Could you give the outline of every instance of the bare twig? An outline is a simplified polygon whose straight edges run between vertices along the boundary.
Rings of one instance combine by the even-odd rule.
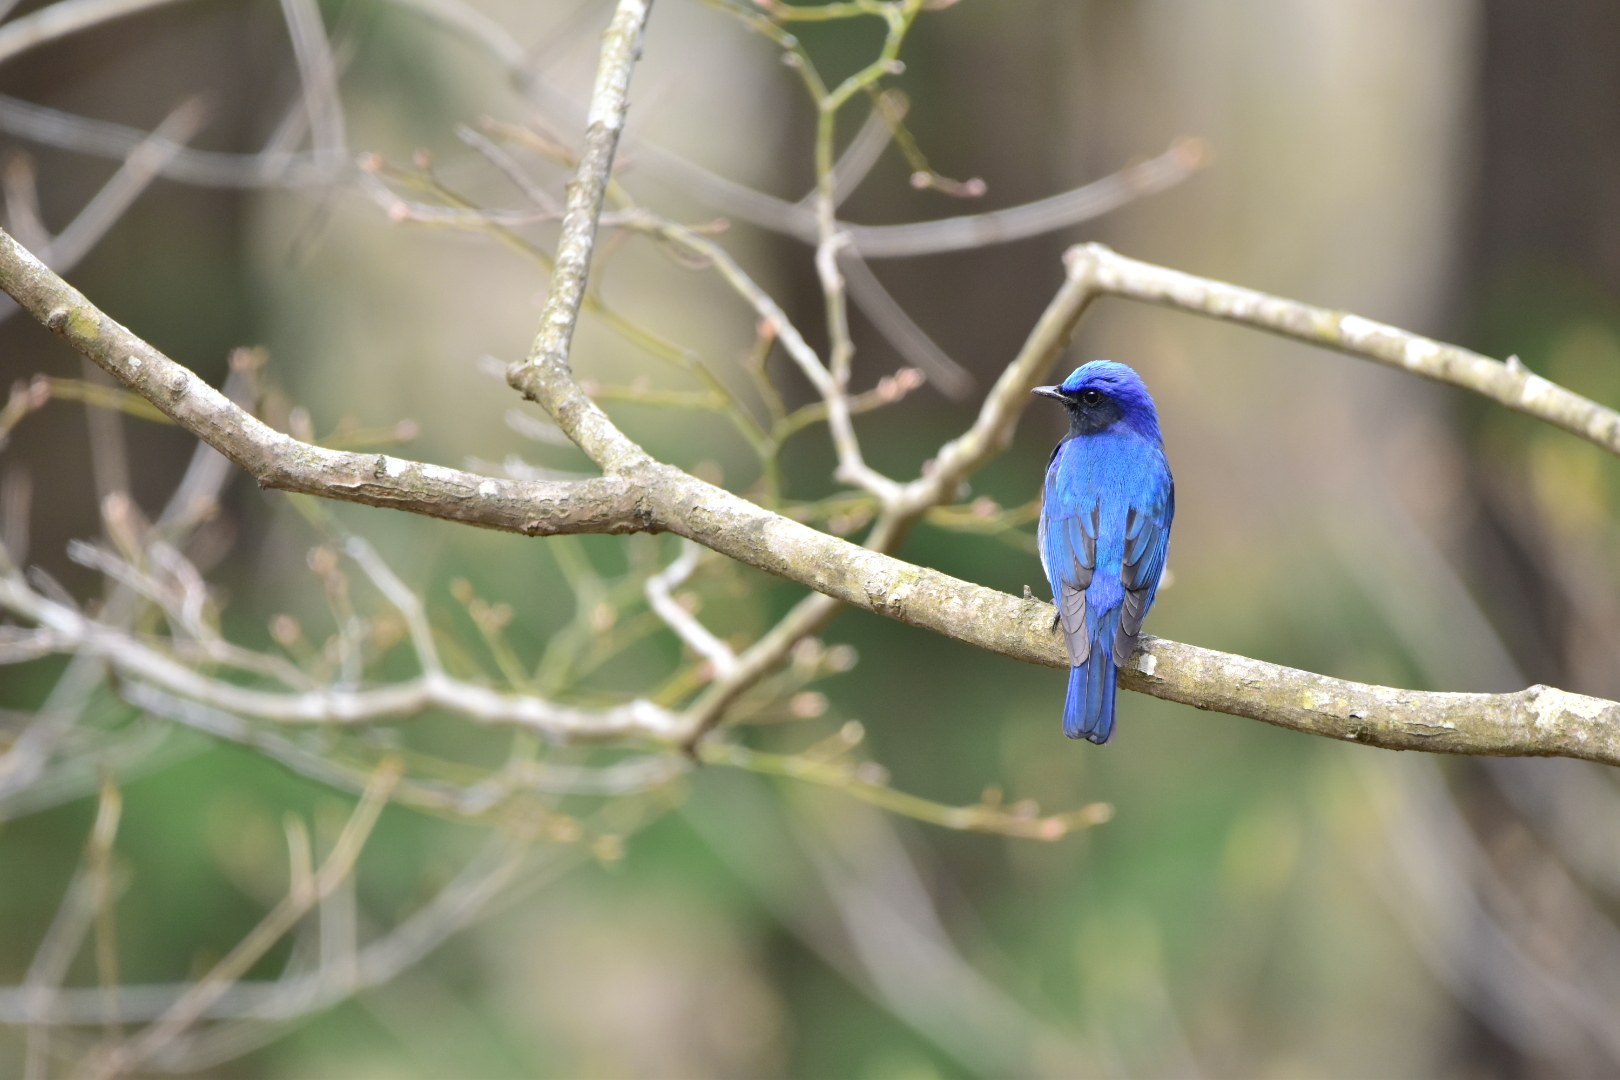
[[[645,584],[645,592],[650,606],[680,638],[711,665],[715,677],[724,678],[734,674],[738,660],[732,649],[715,636],[689,611],[672,596],[672,590],[684,582],[697,567],[703,553],[703,548],[686,541],[681,556],[659,573],[648,578]]]
[[[446,227],[483,229],[492,226],[510,228],[559,219],[560,211],[547,208],[530,210],[468,209],[432,205],[404,199],[391,190],[369,169],[363,168],[356,176],[362,190],[376,202],[390,220],[397,223],[408,222]]]
[[[898,814],[954,830],[982,832],[1054,842],[1073,832],[1109,821],[1113,811],[1108,803],[1094,803],[1075,811],[1042,817],[1034,804],[1006,807],[988,802],[970,806],[949,806],[890,788],[879,769],[844,761],[819,761],[807,755],[783,755],[755,751],[733,743],[710,741],[702,744],[697,752],[704,763],[726,765],[768,775],[786,777],[837,789],[855,798]]]
[[[762,325],[766,324],[820,396],[839,460],[838,478],[855,484],[881,499],[893,498],[900,490],[896,483],[865,465],[851,421],[852,410],[849,396],[834,368],[825,365],[774,299],[758,286],[721,245],[684,227],[648,215],[626,221],[634,227],[643,228],[705,258],[754,310]],[[848,355],[845,351],[842,362],[847,380]],[[847,342],[847,330],[842,339]]]

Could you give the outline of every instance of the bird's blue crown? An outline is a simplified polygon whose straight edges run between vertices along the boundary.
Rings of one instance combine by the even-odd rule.
[[[1147,387],[1135,370],[1126,364],[1105,360],[1094,360],[1079,367],[1062,383],[1060,389],[1067,395],[1076,396],[1088,389],[1094,389],[1104,394],[1118,404],[1121,412],[1120,421],[1154,442],[1162,442],[1155,404]]]

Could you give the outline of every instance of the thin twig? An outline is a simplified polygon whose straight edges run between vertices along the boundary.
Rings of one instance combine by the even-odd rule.
[[[1112,818],[1113,809],[1108,803],[1093,803],[1075,811],[1041,817],[1034,804],[1016,804],[1010,808],[984,802],[970,806],[951,806],[892,789],[882,778],[881,771],[845,761],[821,761],[801,755],[781,755],[752,750],[733,743],[709,741],[697,748],[701,761],[827,786],[887,810],[948,829],[993,833],[1007,836],[1054,841],[1082,829],[1104,823]]]
[[[33,590],[19,575],[0,575],[0,607],[49,627],[59,641],[78,654],[107,661],[127,677],[150,683],[176,694],[232,713],[278,723],[351,725],[416,714],[430,707],[444,708],[478,722],[528,728],[554,741],[602,741],[641,737],[666,740],[677,734],[679,726],[672,714],[644,700],[604,709],[584,709],[560,705],[536,697],[506,695],[450,677],[427,664],[435,659],[430,650],[424,659],[425,674],[417,679],[369,689],[330,687],[292,693],[259,690],[208,677],[116,628],[91,619]]]
[[[538,333],[526,360],[512,367],[507,379],[525,396],[541,402],[561,428],[609,474],[622,473],[648,460],[646,452],[622,434],[569,376],[569,353],[580,306],[584,299],[597,226],[627,108],[629,83],[650,8],[650,0],[618,0],[603,46],[576,176],[569,186],[552,282]]]
[[[119,970],[114,913],[113,846],[122,809],[122,797],[112,774],[106,774],[102,781],[98,811],[87,849],[87,864],[92,886],[95,915],[95,949],[97,976],[102,998],[104,1037],[110,1045],[124,1038],[119,1005]]]
[[[697,567],[705,549],[688,541],[683,541],[682,555],[662,571],[646,580],[645,591],[649,605],[680,638],[711,665],[715,677],[728,678],[736,671],[737,657],[731,648],[715,636],[690,612],[672,597],[672,590],[684,582]]]

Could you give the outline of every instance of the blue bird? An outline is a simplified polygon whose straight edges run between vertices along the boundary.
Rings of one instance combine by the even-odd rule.
[[[1033,392],[1065,403],[1071,428],[1049,458],[1037,534],[1038,548],[1057,610],[1054,627],[1062,626],[1072,667],[1064,715],[1065,735],[1105,744],[1113,733],[1117,667],[1132,655],[1147,611],[1152,607],[1165,563],[1174,508],[1174,484],[1163,449],[1155,405],[1144,382],[1130,366],[1100,359],[1079,367],[1061,385],[1037,387]]]

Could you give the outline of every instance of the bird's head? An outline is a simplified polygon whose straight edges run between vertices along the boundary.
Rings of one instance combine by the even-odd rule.
[[[1145,384],[1131,367],[1114,361],[1096,360],[1080,366],[1060,385],[1035,387],[1033,393],[1063,402],[1069,411],[1072,435],[1086,435],[1100,433],[1120,422],[1154,442],[1161,441],[1155,404]]]

